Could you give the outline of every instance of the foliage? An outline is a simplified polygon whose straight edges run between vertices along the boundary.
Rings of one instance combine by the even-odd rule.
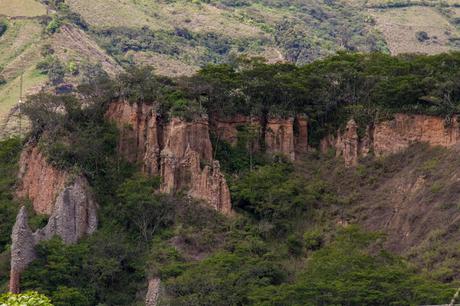
[[[0,20],[0,37],[7,31],[8,27],[8,25],[6,21],[4,20]]]
[[[355,227],[351,227],[341,231],[335,241],[331,244],[314,253],[302,275],[296,280],[294,284],[268,287],[255,291],[251,298],[253,305],[392,305],[425,304],[441,304],[449,300],[454,292],[452,288],[415,274],[414,270],[406,263],[382,250],[375,242],[377,237],[373,234],[365,233]],[[371,251],[370,247],[373,243],[377,250]]]
[[[94,305],[101,301],[110,304],[127,304],[131,302],[137,290],[137,283],[143,279],[142,269],[137,260],[137,248],[129,242],[121,232],[109,232],[100,231],[87,240],[83,241],[76,245],[66,246],[57,238],[41,243],[37,248],[37,258],[23,275],[22,284],[23,288],[31,288],[47,294],[52,297],[56,305]]]
[[[159,178],[150,179],[142,177],[135,178],[128,180],[121,185],[118,191],[118,196],[121,201],[117,208],[118,213],[117,218],[128,231],[134,230],[138,236],[142,237],[145,243],[149,242],[157,231],[172,224],[174,209],[173,199],[164,195],[155,194],[155,190],[159,188],[160,182]]]
[[[166,119],[170,116],[175,117],[180,117],[186,120],[191,120],[199,117],[205,113],[200,101],[190,99],[185,91],[180,89],[173,80],[167,78],[156,76],[152,67],[148,66],[135,66],[127,69],[126,73],[119,75],[117,82],[117,96],[126,99],[131,103],[145,103],[150,104],[157,103],[159,115]]]
[[[328,204],[331,198],[327,189],[326,183],[320,180],[307,182],[293,175],[293,170],[292,165],[281,162],[271,165],[263,166],[241,178],[232,189],[232,195],[237,207],[248,212],[259,220],[263,220],[272,224],[273,226],[272,232],[278,235],[286,233],[292,223],[288,221],[300,216],[305,216],[310,210],[323,204]]]
[[[11,231],[13,226],[18,209],[13,192],[16,179],[16,174],[18,166],[18,162],[20,151],[22,147],[22,141],[18,138],[12,138],[6,140],[0,141],[0,173],[2,174],[0,177],[0,252],[4,251],[6,247],[10,242]]]
[[[264,156],[258,149],[260,142],[259,128],[258,125],[243,125],[237,127],[238,131],[236,145],[232,145],[214,135],[212,136],[213,149],[215,150],[216,158],[220,163],[225,172],[231,174],[236,174],[240,175],[248,171],[252,171],[258,166],[268,163],[268,157]]]
[[[248,292],[257,288],[281,283],[284,279],[285,275],[277,264],[269,260],[265,260],[260,256],[253,254],[235,254],[224,252],[219,252],[198,263],[179,276],[168,281],[166,285],[169,292],[175,296],[173,305],[248,305]]]
[[[57,16],[59,15],[53,15],[52,19],[51,20],[48,24],[46,28],[46,32],[52,34],[58,31],[62,24],[62,20]]]
[[[24,293],[18,294],[14,294],[8,293],[0,296],[0,305],[5,306],[53,306],[50,300],[45,296],[33,291],[29,291]]]
[[[46,74],[47,74],[50,81],[53,85],[57,85],[63,82],[65,75],[65,68],[58,58],[51,55],[47,55],[44,60],[40,62],[37,64],[37,68],[41,73]],[[50,52],[47,48],[44,52]]]
[[[224,65],[204,68],[191,82],[195,84],[195,90],[190,90],[191,98],[204,100],[207,111],[212,115],[223,117],[238,113],[254,115],[260,118],[262,123],[270,116],[292,116],[296,114],[304,114],[309,117],[311,136],[309,140],[313,145],[318,145],[321,138],[330,131],[342,127],[351,116],[369,122],[385,119],[394,112],[420,113],[432,115],[442,115],[449,118],[459,111],[460,92],[458,67],[460,63],[460,53],[454,53],[431,56],[418,55],[397,57],[375,53],[370,54],[340,53],[335,56],[300,67],[284,64],[269,65],[257,59],[251,61],[241,60],[234,65]]]

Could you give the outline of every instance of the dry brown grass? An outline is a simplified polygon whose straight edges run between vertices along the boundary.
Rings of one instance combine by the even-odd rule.
[[[34,0],[0,0],[0,15],[4,15],[12,17],[32,17],[44,15],[46,14],[46,10],[45,6]]]
[[[138,53],[133,53],[136,63],[153,66],[157,74],[162,75],[175,77],[180,76],[190,76],[197,72],[199,67],[187,64],[182,61],[172,58],[166,55],[149,52],[136,52]]]
[[[409,53],[421,53],[434,54],[443,52],[447,52],[453,48],[447,44],[450,36],[455,36],[459,33],[456,28],[450,24],[447,18],[439,13],[435,8],[427,7],[409,7],[407,8],[400,8],[380,10],[372,10],[370,12],[377,22],[377,29],[382,32],[387,42],[389,48],[392,54]],[[422,31],[427,32],[431,39],[425,42],[421,42],[417,40],[416,33]]]
[[[73,61],[77,63],[84,61],[95,64],[100,63],[109,74],[114,75],[122,71],[121,67],[84,32],[72,26],[66,26],[68,25],[60,27],[62,28],[53,36],[52,41],[53,48],[55,49],[57,55],[63,63],[68,63],[69,61]]]

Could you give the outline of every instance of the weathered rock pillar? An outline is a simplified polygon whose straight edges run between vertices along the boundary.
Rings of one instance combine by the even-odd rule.
[[[33,234],[28,224],[28,217],[26,208],[22,207],[16,219],[16,222],[13,228],[12,234],[11,261],[9,291],[13,293],[19,293],[20,289],[20,276],[30,262],[34,260],[36,255],[34,249],[35,243]]]
[[[148,289],[146,297],[145,305],[148,306],[157,306],[159,300],[160,294],[160,284],[161,282],[159,278],[153,278],[149,280]]]

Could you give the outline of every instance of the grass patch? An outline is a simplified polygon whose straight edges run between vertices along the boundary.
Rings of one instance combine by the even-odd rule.
[[[0,0],[0,15],[4,15],[12,17],[20,16],[27,17],[32,17],[41,16],[46,14],[46,7],[37,1],[31,0]]]

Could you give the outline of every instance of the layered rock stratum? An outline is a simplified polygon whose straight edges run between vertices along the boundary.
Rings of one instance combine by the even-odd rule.
[[[364,127],[365,133],[363,137],[359,137],[357,123],[352,119],[348,122],[344,131],[338,131],[336,135],[330,135],[322,140],[320,146],[322,153],[331,148],[335,149],[337,156],[343,156],[346,165],[351,166],[358,164],[358,159],[372,153],[377,157],[384,156],[399,152],[407,148],[412,144],[417,143],[426,143],[432,146],[452,147],[460,142],[460,126],[457,116],[448,121],[443,118],[434,116],[420,115],[396,114],[392,120],[377,122],[372,125]]]
[[[265,120],[261,118],[238,115],[230,118],[211,118],[211,125],[218,138],[227,142],[233,145],[237,145],[239,130],[243,127],[249,127],[253,134],[253,148],[260,150],[260,144],[263,144],[265,151],[270,154],[281,154],[292,160],[297,159],[308,151],[308,121],[306,117],[301,116],[284,118],[280,117],[272,117]]]

